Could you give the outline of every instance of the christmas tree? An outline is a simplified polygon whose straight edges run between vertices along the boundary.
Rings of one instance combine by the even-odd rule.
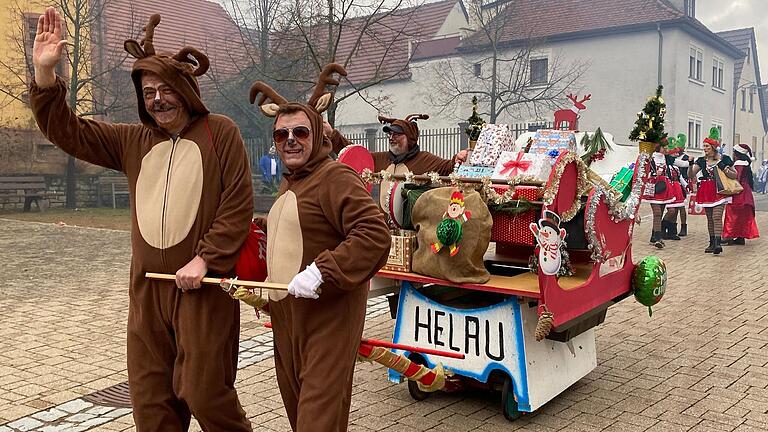
[[[656,91],[656,95],[649,98],[643,110],[637,113],[638,118],[632,131],[630,132],[629,139],[635,141],[644,141],[658,143],[662,141],[667,135],[664,131],[664,118],[666,114],[666,106],[662,96],[663,86],[659,85]]]
[[[478,115],[477,110],[477,98],[476,96],[472,98],[472,104],[473,108],[471,117],[467,119],[469,124],[465,131],[468,136],[470,141],[476,141],[478,138],[482,129],[486,122]]]

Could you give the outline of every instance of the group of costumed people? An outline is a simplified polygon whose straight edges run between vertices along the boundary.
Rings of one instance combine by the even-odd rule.
[[[755,159],[749,146],[745,144],[734,145],[733,158],[720,153],[721,142],[718,129],[713,127],[708,137],[703,140],[704,155],[693,161],[685,151],[685,135],[672,139],[665,138],[657,144],[650,163],[650,181],[644,200],[650,204],[653,216],[653,227],[650,242],[658,248],[665,247],[664,240],[678,240],[688,235],[686,199],[690,191],[693,209],[705,212],[708,224],[709,243],[703,252],[717,254],[723,251],[722,245],[745,245],[745,239],[753,239],[759,236],[755,218],[755,206],[753,194],[753,175],[750,166]],[[716,180],[717,169],[721,170],[728,178],[737,180],[744,190],[734,195],[719,194]],[[680,231],[677,224],[678,217],[680,221]]]
[[[69,154],[93,164],[123,172],[129,180],[132,215],[127,352],[128,375],[134,421],[138,431],[187,431],[193,415],[204,431],[252,431],[235,389],[240,326],[239,303],[218,286],[201,284],[207,273],[231,278],[252,223],[266,232],[268,282],[287,284],[287,291],[270,291],[263,304],[272,321],[277,382],[293,431],[346,431],[348,422],[353,374],[364,324],[369,279],[386,263],[391,238],[384,215],[355,171],[329,156],[349,144],[321,115],[331,102],[337,82],[332,75],[347,75],[341,65],[326,65],[308,102],[289,102],[263,82],[254,83],[250,96],[266,116],[274,117],[273,134],[276,156],[261,161],[270,182],[281,175],[277,200],[266,218],[253,219],[253,192],[249,161],[239,129],[230,118],[209,112],[201,98],[197,78],[207,71],[210,60],[196,48],[182,47],[176,54],[156,52],[152,37],[162,17],[151,15],[141,42],[129,38],[123,46],[134,59],[131,76],[136,92],[140,124],[113,124],[80,117],[67,105],[67,84],[55,71],[65,45],[60,14],[51,6],[39,18],[33,51],[34,78],[30,86],[30,104],[40,130],[50,141]],[[417,121],[426,115],[412,115],[405,119],[380,118],[390,139],[390,152],[373,153],[377,170],[448,173],[467,156],[461,151],[452,161],[419,150]],[[146,279],[146,272],[175,273],[175,281]]]

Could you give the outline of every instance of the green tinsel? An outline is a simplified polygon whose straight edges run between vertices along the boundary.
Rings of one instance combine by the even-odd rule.
[[[499,204],[488,203],[488,209],[492,212],[503,213],[513,215],[517,215],[522,214],[530,210],[535,205],[527,200],[523,198],[520,199],[507,202]]]

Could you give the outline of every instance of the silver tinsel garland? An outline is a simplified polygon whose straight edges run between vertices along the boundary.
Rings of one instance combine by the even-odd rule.
[[[588,206],[585,212],[585,227],[589,244],[588,247],[592,252],[592,260],[596,262],[605,262],[608,258],[602,247],[602,242],[597,237],[595,219],[596,213],[600,200],[603,198],[608,206],[608,211],[612,221],[616,223],[630,219],[634,220],[641,201],[642,190],[650,155],[646,153],[640,153],[635,167],[636,173],[630,194],[625,202],[621,202],[620,198],[617,198],[600,185],[595,185],[593,193]]]

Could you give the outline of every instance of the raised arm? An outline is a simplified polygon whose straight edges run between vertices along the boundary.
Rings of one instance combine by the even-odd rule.
[[[61,16],[51,7],[39,18],[33,53],[35,77],[30,87],[30,104],[37,123],[44,135],[52,142],[66,152],[77,158],[98,165],[121,171],[123,170],[123,144],[131,130],[135,130],[141,126],[115,125],[80,118],[67,103],[67,86],[61,78],[56,77],[55,68],[59,61],[66,41],[61,39]]]

